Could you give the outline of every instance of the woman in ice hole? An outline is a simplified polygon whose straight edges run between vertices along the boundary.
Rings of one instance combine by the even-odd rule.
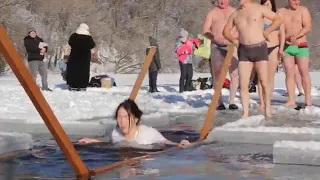
[[[165,138],[160,132],[153,128],[144,125],[140,125],[140,120],[143,113],[139,108],[135,102],[129,99],[121,103],[117,108],[115,114],[115,118],[117,122],[117,128],[112,131],[111,139],[113,143],[118,143],[123,141],[132,142],[143,145],[148,145],[156,143],[161,143],[169,145],[177,145],[180,147],[190,144],[189,140],[182,140],[179,144],[170,141]],[[82,144],[95,143],[102,142],[102,140],[96,139],[84,138],[78,141]]]

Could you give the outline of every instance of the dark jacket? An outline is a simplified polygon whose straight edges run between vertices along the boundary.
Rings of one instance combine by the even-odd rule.
[[[149,67],[149,71],[159,71],[161,69],[160,56],[157,40],[155,38],[149,37],[150,46],[155,46],[156,48],[156,52],[153,58]],[[148,54],[148,53],[150,49],[150,48],[149,46],[146,50],[146,54]]]
[[[85,88],[88,86],[90,74],[91,49],[95,48],[95,43],[92,38],[91,36],[77,34],[73,33],[70,37],[68,43],[71,47],[71,52],[68,60],[67,67],[67,84],[73,88]]]
[[[43,61],[44,57],[44,56],[40,54],[40,50],[39,45],[40,42],[43,42],[43,39],[42,39],[37,36],[35,38],[29,37],[31,36],[26,36],[24,39],[24,45],[26,49],[28,58],[28,61]],[[46,48],[46,52],[48,50],[47,46]]]
[[[153,58],[149,67],[149,71],[159,71],[161,68],[160,58],[159,51],[158,47],[156,47],[156,52]],[[147,55],[150,49],[150,47],[146,49],[146,53]]]

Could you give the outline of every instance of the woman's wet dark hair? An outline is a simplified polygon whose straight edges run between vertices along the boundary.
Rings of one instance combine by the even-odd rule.
[[[270,0],[272,6],[272,10],[273,12],[277,12],[276,4],[275,0]],[[265,4],[268,0],[261,0],[261,5]]]
[[[140,122],[141,116],[142,118],[143,113],[139,108],[136,103],[133,100],[129,99],[128,99],[124,101],[117,107],[114,118],[117,119],[118,115],[118,112],[121,107],[125,109],[127,112],[130,120],[132,114],[136,119],[137,117],[138,121],[136,123],[137,126]],[[129,128],[131,125],[129,120],[129,122]],[[119,127],[118,125],[117,123],[117,127]]]

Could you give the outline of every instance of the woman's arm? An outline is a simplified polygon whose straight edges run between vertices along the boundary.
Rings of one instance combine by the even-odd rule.
[[[283,50],[284,52],[284,47],[286,39],[285,28],[283,22],[280,26],[279,33],[279,52],[280,56],[284,56]],[[280,14],[278,11],[279,16],[282,18],[281,12]]]
[[[95,143],[104,142],[99,139],[89,138],[83,138],[78,141],[80,144],[86,144]]]
[[[286,41],[285,33],[285,29],[283,23],[280,27],[279,36],[279,50],[282,51],[284,50],[285,41]]]

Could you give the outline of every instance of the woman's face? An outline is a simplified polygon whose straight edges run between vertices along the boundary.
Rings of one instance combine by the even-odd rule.
[[[131,127],[129,126],[134,126],[135,124],[133,115],[129,116],[128,112],[122,107],[120,108],[119,109],[117,115],[117,122],[119,126],[119,127],[124,135],[125,135],[129,134]],[[131,122],[131,123],[128,122],[131,120]],[[131,118],[130,120],[130,116]]]
[[[29,34],[29,35],[31,38],[35,38],[37,35],[35,31],[31,31]]]
[[[267,0],[263,5],[268,8],[271,9],[272,9],[272,5],[270,1],[271,0]]]

